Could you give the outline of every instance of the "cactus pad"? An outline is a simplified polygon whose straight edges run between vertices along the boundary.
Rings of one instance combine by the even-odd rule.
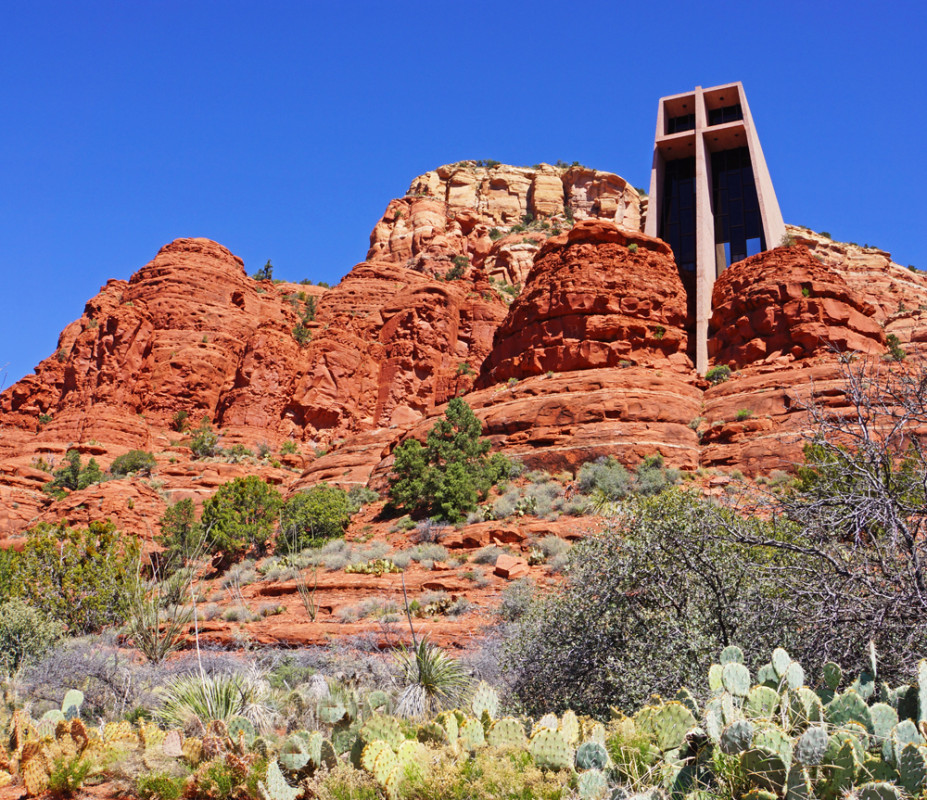
[[[856,796],[858,800],[902,800],[903,796],[899,789],[891,783],[885,782],[869,782],[859,786],[856,792]]]
[[[766,686],[773,689],[778,689],[780,681],[775,669],[770,662],[761,666],[757,671],[756,679],[758,684]]]
[[[530,739],[529,750],[538,768],[550,770],[560,770],[569,769],[573,766],[574,756],[573,751],[559,731],[547,729],[541,729]]]
[[[591,769],[580,774],[577,778],[577,793],[582,800],[604,800],[608,792],[608,784],[604,773],[597,769]]]
[[[815,800],[815,795],[811,780],[808,771],[799,765],[793,765],[788,774],[786,784],[786,790],[785,800]]]
[[[743,707],[744,714],[748,717],[756,719],[762,718],[771,719],[780,705],[780,695],[772,688],[762,685],[757,685],[750,689],[745,699]]]
[[[519,720],[512,718],[503,718],[493,722],[487,736],[487,740],[490,746],[497,747],[510,747],[523,748],[526,743],[526,738],[523,725]]]
[[[259,782],[258,787],[263,800],[295,800],[301,794],[301,790],[292,787],[287,783],[281,770],[276,761],[272,761],[268,766],[265,781]]]
[[[760,747],[754,747],[741,754],[741,763],[746,776],[750,782],[766,790],[779,793],[784,788],[788,772],[788,767],[778,752]]]
[[[167,732],[162,743],[162,751],[166,757],[178,758],[183,755],[182,746],[182,737],[179,731],[174,730]]]
[[[902,750],[898,759],[898,772],[901,785],[913,796],[919,796],[927,786],[927,748],[913,744],[908,744]]]
[[[720,692],[723,688],[723,682],[722,678],[723,672],[723,667],[719,664],[712,664],[709,669],[708,676],[709,687],[712,692]]]
[[[723,649],[720,655],[720,662],[722,666],[732,663],[743,664],[744,658],[742,650],[738,647],[734,645],[729,645]]]
[[[491,719],[495,719],[498,715],[499,707],[499,698],[498,694],[494,688],[484,681],[480,681],[476,688],[471,701],[471,708],[475,716],[478,718],[482,717],[483,712],[486,711]]]
[[[580,731],[580,725],[577,715],[572,710],[568,709],[563,713],[558,729],[564,737],[569,745],[574,746],[579,739]]]
[[[479,720],[472,718],[467,718],[460,727],[459,732],[459,739],[461,744],[468,750],[474,750],[485,745],[485,736],[483,724]]]
[[[722,677],[723,688],[732,695],[739,697],[744,697],[748,694],[750,687],[750,674],[748,669],[740,662],[730,661],[723,666]]]
[[[782,648],[777,648],[772,652],[771,663],[777,676],[780,680],[785,677],[787,669],[792,662],[791,656]]]
[[[697,722],[687,707],[678,701],[670,701],[658,707],[649,707],[650,713],[640,713],[635,719],[641,731],[652,737],[660,750],[665,751],[679,747],[685,739],[685,735]],[[647,707],[641,711],[648,711]]]
[[[873,724],[869,709],[863,698],[856,692],[851,689],[836,696],[825,708],[826,721],[835,726],[842,726],[849,722],[856,722],[863,726],[867,732],[873,732]]]
[[[405,739],[399,722],[396,718],[380,715],[375,715],[360,729],[359,736],[365,744],[378,740],[386,742],[393,750],[397,749]]]
[[[755,725],[748,720],[737,720],[723,729],[720,736],[720,748],[725,754],[734,755],[740,754],[750,748],[755,731]]]
[[[588,770],[603,770],[609,765],[609,757],[605,748],[602,744],[595,742],[585,742],[577,748],[575,756],[575,762],[577,770],[583,771]]]
[[[836,692],[842,680],[842,668],[833,661],[824,663],[823,670],[823,678],[826,685],[831,691]]]
[[[827,749],[829,737],[825,729],[819,726],[810,726],[798,739],[794,748],[794,755],[797,762],[804,766],[816,766],[821,763]]]

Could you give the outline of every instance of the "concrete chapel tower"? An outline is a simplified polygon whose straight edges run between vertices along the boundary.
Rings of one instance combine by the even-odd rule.
[[[741,82],[664,97],[659,100],[645,233],[670,243],[689,298],[689,313],[695,320],[695,360],[697,370],[704,375],[708,365],[707,341],[713,283],[723,270],[735,262],[778,245],[786,230]]]

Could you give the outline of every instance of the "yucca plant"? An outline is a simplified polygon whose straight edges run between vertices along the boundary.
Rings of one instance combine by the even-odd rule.
[[[270,685],[254,671],[246,674],[220,673],[209,675],[202,672],[180,676],[161,691],[162,704],[155,712],[157,718],[169,726],[186,727],[192,723],[204,726],[209,722],[216,720],[227,721],[236,715],[250,719],[259,729],[266,730],[272,726],[273,710],[269,701],[270,695]]]
[[[402,691],[396,707],[396,715],[409,718],[419,718],[459,704],[470,685],[470,677],[462,664],[439,646],[424,638],[410,649],[403,647],[396,652],[406,686]]]

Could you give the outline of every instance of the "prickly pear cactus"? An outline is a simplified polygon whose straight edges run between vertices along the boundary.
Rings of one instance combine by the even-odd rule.
[[[738,647],[734,645],[729,645],[723,649],[720,655],[720,662],[722,666],[732,663],[743,664],[744,658],[743,651]]]
[[[475,717],[481,718],[484,712],[488,714],[490,720],[495,719],[498,715],[500,702],[498,694],[494,688],[484,681],[480,681],[475,690],[471,702],[471,708]]]
[[[857,789],[855,793],[856,800],[902,800],[903,796],[900,790],[896,786],[891,783],[885,782],[871,782],[860,785]]]
[[[755,719],[772,719],[779,707],[781,697],[775,690],[763,685],[756,685],[749,690],[744,701],[743,710],[745,716]]]
[[[575,746],[579,739],[580,731],[580,726],[577,714],[569,709],[564,712],[558,725],[558,729],[570,746]]]
[[[753,741],[756,726],[749,720],[743,720],[736,720],[722,730],[720,737],[720,748],[726,755],[737,755],[749,749]]]
[[[190,737],[183,740],[182,749],[183,758],[192,766],[197,766],[203,758],[203,746],[202,741],[198,738]]]
[[[537,766],[543,769],[559,771],[572,768],[574,758],[574,754],[572,749],[559,731],[544,728],[532,736],[529,745],[529,750]]]
[[[919,796],[927,786],[927,748],[914,744],[907,744],[901,751],[897,765],[899,781],[906,791],[913,796]]]
[[[865,701],[856,691],[850,689],[835,697],[825,708],[825,717],[828,723],[835,726],[842,726],[849,722],[855,722],[863,726],[869,734],[873,732],[873,723],[870,711]]]
[[[487,736],[488,745],[496,747],[524,748],[527,740],[522,723],[518,720],[513,718],[501,718],[492,723]]]
[[[593,770],[604,770],[608,765],[610,760],[607,752],[604,746],[597,742],[586,742],[577,747],[575,758],[576,769],[580,771]]]
[[[722,682],[724,690],[734,696],[739,697],[744,697],[748,694],[750,687],[750,674],[748,669],[739,661],[730,661],[724,664],[722,672]]]
[[[794,756],[796,761],[803,766],[809,767],[821,764],[828,745],[829,738],[825,729],[820,726],[812,726],[807,728],[797,741],[794,748]]]
[[[468,750],[473,751],[485,745],[485,738],[484,727],[480,721],[472,718],[467,718],[460,727],[459,732],[459,740],[462,746]]]
[[[376,715],[364,724],[359,733],[360,737],[366,744],[376,740],[383,740],[395,751],[401,745],[405,738],[400,724],[397,719],[381,715]]]
[[[608,793],[608,783],[605,774],[598,769],[591,769],[578,774],[576,783],[577,793],[582,800],[604,800]]]
[[[665,752],[679,747],[684,740],[687,732],[695,726],[696,720],[687,707],[678,701],[670,701],[660,706],[645,707],[634,718],[637,726],[642,732],[652,737],[659,749]]]
[[[295,800],[302,793],[300,789],[292,787],[287,783],[279,766],[275,760],[268,765],[265,781],[260,781],[258,785],[262,800]]]

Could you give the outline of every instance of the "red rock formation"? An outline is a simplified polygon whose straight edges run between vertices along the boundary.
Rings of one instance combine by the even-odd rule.
[[[666,368],[692,369],[686,354],[686,297],[668,245],[641,234],[624,231],[605,221],[593,220],[578,223],[572,230],[549,240],[540,251],[524,289],[497,332],[492,352],[484,363],[478,385],[482,387],[552,371],[559,372],[634,364],[647,365],[662,363]]]
[[[873,318],[877,310],[848,286],[836,270],[816,260],[804,246],[798,245],[788,248],[778,248],[752,257],[733,265],[718,278],[713,291],[709,354],[715,364],[729,364],[733,369],[764,360],[771,361],[786,356],[801,358],[833,348],[868,353],[880,353],[885,351],[885,336],[880,325]]]

